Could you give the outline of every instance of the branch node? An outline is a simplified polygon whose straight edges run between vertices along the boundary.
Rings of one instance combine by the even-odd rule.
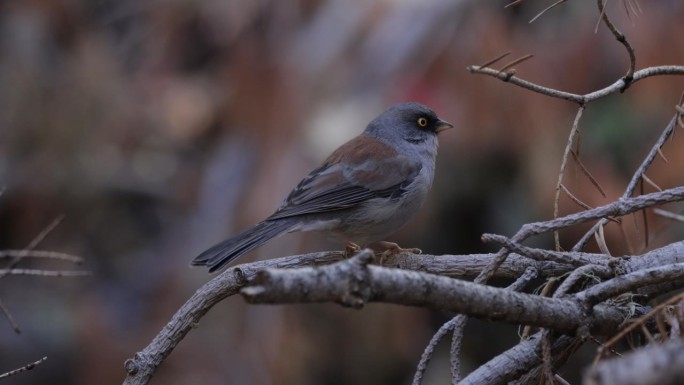
[[[139,362],[137,361],[142,359],[140,353],[136,353],[134,357],[134,358],[127,359],[124,364],[125,369],[129,376],[130,375],[135,375],[139,372],[140,368]]]
[[[608,266],[613,272],[615,276],[621,276],[626,274],[630,272],[628,258],[624,257],[611,257],[608,262]]]
[[[629,73],[622,78],[623,83],[622,87],[620,87],[619,91],[620,93],[624,93],[632,84],[634,80],[633,74]]]
[[[248,283],[248,279],[245,273],[241,268],[237,267],[236,267],[233,272],[235,278],[239,285],[245,285]]]
[[[373,261],[374,255],[373,251],[369,249],[364,249],[355,255],[350,261],[350,266],[352,270],[349,276],[349,284],[348,289],[340,299],[340,303],[345,306],[351,307],[357,309],[362,308],[370,296],[371,292],[369,284],[370,280],[369,276],[368,265]]]

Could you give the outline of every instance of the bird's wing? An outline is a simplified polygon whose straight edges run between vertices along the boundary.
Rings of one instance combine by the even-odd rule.
[[[318,168],[314,170],[295,187],[281,206],[269,219],[285,218],[304,214],[330,212],[353,207],[373,198],[395,198],[403,195],[407,186],[414,180],[421,170],[420,162],[398,153],[391,147],[375,139],[371,140],[363,135],[348,142],[337,150]]]

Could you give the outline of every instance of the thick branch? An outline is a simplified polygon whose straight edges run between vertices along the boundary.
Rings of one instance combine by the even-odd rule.
[[[495,254],[446,255],[412,254],[402,254],[391,257],[384,261],[383,266],[425,272],[440,275],[459,278],[471,278],[476,276],[495,259]],[[494,277],[515,279],[525,272],[528,267],[532,267],[536,269],[541,277],[556,276],[570,272],[577,267],[571,264],[564,264],[546,260],[535,260],[516,254],[511,254],[495,273]]]
[[[636,350],[619,358],[602,361],[588,372],[585,376],[584,383],[588,385],[673,385],[680,384],[684,374],[684,344],[678,340],[661,345],[656,345]]]
[[[128,375],[123,384],[128,385],[147,384],[157,368],[183,338],[216,303],[229,296],[236,294],[247,282],[255,276],[257,271],[267,268],[286,268],[298,266],[328,263],[341,259],[344,254],[340,252],[325,252],[323,253],[314,253],[300,256],[286,257],[240,265],[228,269],[201,287],[174,315],[171,320],[153,340],[150,344],[132,358],[126,361],[125,366]]]
[[[253,282],[240,292],[250,303],[289,303],[334,302],[358,308],[369,302],[383,302],[424,307],[466,314],[485,319],[550,328],[566,333],[573,333],[580,328],[585,328],[595,334],[612,333],[624,319],[626,314],[617,308],[601,305],[588,309],[575,299],[542,297],[535,295],[512,292],[504,289],[423,273],[366,265],[370,260],[364,255],[318,268],[308,267],[284,270],[269,269],[259,272]]]
[[[536,366],[542,363],[541,347],[540,342],[543,333],[539,332],[489,361],[472,372],[458,384],[461,385],[485,385],[504,384],[519,377]],[[553,355],[569,347],[575,339],[569,336],[562,336],[554,342],[551,351]]]
[[[228,269],[200,288],[177,312],[150,344],[125,364],[129,374],[124,384],[146,384],[156,369],[190,330],[210,308],[223,299],[237,293],[248,281],[256,276],[256,272],[265,268],[286,268],[329,263],[343,258],[343,252],[324,252],[297,256],[293,256],[244,264]],[[387,260],[385,265],[453,276],[474,276],[495,259],[497,254],[457,255],[440,256],[401,254]],[[628,273],[650,267],[656,267],[664,264],[684,262],[684,242],[680,242],[652,251],[637,258],[612,258],[620,263],[618,271]],[[543,260],[537,261],[513,253],[497,272],[497,276],[510,277],[520,276],[528,267],[536,268],[542,276],[559,275],[571,271],[577,267]],[[584,253],[584,257],[600,258],[600,255],[593,255]],[[399,270],[376,268],[384,270],[397,271]]]
[[[617,277],[608,281],[598,284],[586,290],[576,294],[574,297],[584,303],[591,304],[595,304],[618,295],[624,293],[637,289],[641,287],[662,282],[678,281],[684,279],[684,263],[660,266],[631,273],[627,275]]]

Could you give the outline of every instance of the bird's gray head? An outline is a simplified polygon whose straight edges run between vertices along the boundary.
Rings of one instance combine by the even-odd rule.
[[[419,144],[433,138],[440,132],[453,126],[449,123],[440,119],[431,109],[421,104],[413,102],[395,104],[369,123],[365,131],[365,133],[387,142],[394,142],[398,139],[402,139],[410,143]]]

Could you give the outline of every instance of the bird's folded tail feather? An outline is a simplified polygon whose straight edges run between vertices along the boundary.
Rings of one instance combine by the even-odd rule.
[[[287,220],[265,220],[213,246],[196,257],[190,264],[194,266],[207,266],[210,273],[220,269],[227,264],[246,253],[283,233],[288,231],[293,224]]]

